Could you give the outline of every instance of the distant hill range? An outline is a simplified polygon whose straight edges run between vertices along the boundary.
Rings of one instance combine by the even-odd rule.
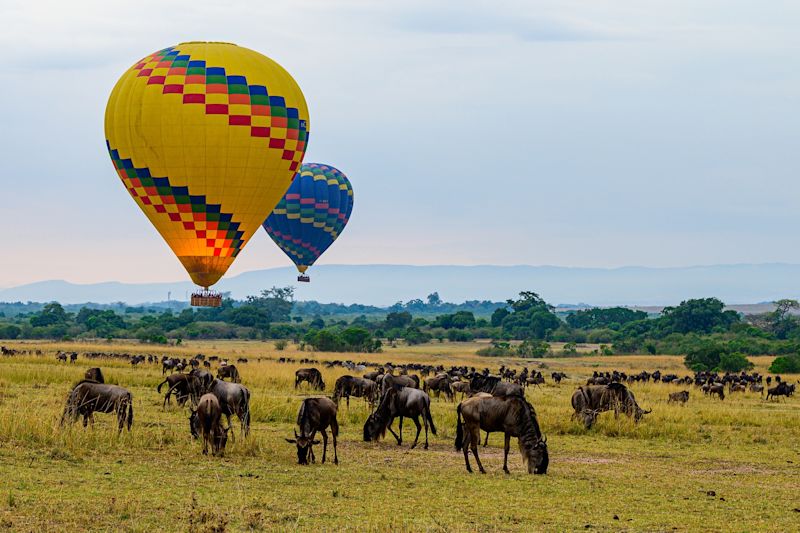
[[[275,268],[249,272],[223,279],[215,288],[237,299],[256,294],[267,287],[292,285],[296,287],[296,299],[322,302],[355,303],[385,306],[416,298],[425,299],[428,294],[437,291],[443,301],[460,302],[472,300],[504,301],[526,290],[535,291],[552,304],[572,304],[576,307],[622,305],[649,308],[654,312],[664,305],[673,305],[690,298],[717,297],[729,304],[768,302],[782,298],[800,298],[800,264],[741,264],[670,268],[626,267],[610,269],[543,266],[418,266],[396,265],[323,265],[310,268],[311,283],[297,283],[294,268]],[[38,282],[0,290],[0,302],[57,301],[67,304],[90,302],[102,303],[123,302],[134,304],[166,301],[169,293],[172,300],[185,300],[194,287],[189,281],[134,284],[115,282],[79,284],[59,280]]]

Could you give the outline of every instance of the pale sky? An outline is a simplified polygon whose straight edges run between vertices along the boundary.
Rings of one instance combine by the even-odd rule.
[[[332,164],[350,176],[355,192],[355,208],[349,226],[318,263],[517,264],[605,267],[780,262],[799,263],[800,193],[800,3],[793,1],[680,0],[424,1],[79,1],[0,0],[2,67],[0,71],[0,229],[4,238],[0,264],[0,287],[46,279],[143,282],[189,279],[178,262],[119,182],[104,147],[103,114],[109,92],[121,74],[143,55],[188,40],[225,40],[262,52],[282,64],[300,84],[310,108],[311,138],[305,161]],[[291,263],[261,230],[238,258],[228,275]]]

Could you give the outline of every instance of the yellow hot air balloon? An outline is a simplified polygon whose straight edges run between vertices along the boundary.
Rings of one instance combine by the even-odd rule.
[[[308,109],[300,88],[288,72],[272,60],[252,50],[227,43],[188,42],[145,56],[120,77],[109,98],[104,119],[107,147],[118,174],[129,193],[169,245],[196,284],[206,289],[217,282],[285,193],[302,162],[309,133]]]

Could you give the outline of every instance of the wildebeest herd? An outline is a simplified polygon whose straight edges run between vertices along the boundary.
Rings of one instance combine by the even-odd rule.
[[[424,429],[424,449],[429,447],[428,433],[438,434],[431,410],[431,396],[454,402],[458,393],[462,400],[456,407],[455,448],[463,452],[467,471],[472,471],[468,454],[471,450],[481,472],[485,472],[479,456],[480,431],[504,433],[504,471],[509,472],[507,464],[511,437],[518,439],[520,453],[529,473],[545,474],[550,463],[547,443],[534,408],[525,395],[526,387],[544,384],[542,371],[501,367],[497,372],[473,367],[413,364],[385,364],[367,372],[368,364],[349,361],[330,361],[326,366],[366,372],[359,376],[344,375],[336,379],[331,397],[312,397],[302,400],[298,412],[294,437],[286,440],[296,446],[299,465],[315,462],[314,445],[318,444],[317,435],[322,435],[323,452],[322,463],[327,460],[329,433],[332,438],[334,463],[338,464],[337,440],[339,436],[338,412],[342,398],[348,407],[351,396],[363,399],[371,408],[363,427],[363,441],[379,440],[389,431],[400,446],[403,442],[403,420],[408,417],[415,425],[416,433],[411,448],[415,448]],[[250,429],[250,391],[244,385],[238,368],[224,359],[199,355],[189,359],[115,354],[126,359],[160,365],[165,379],[156,386],[159,394],[165,386],[163,408],[174,398],[179,405],[189,407],[189,433],[201,440],[203,454],[223,455],[231,429],[233,416],[238,417],[242,437],[247,437]],[[571,396],[572,416],[590,430],[602,412],[613,411],[616,418],[621,412],[638,423],[652,410],[639,406],[630,386],[639,382],[658,382],[694,386],[705,394],[720,397],[744,391],[766,394],[766,399],[792,396],[796,386],[776,377],[743,372],[739,374],[700,372],[682,377],[657,371],[632,374],[617,371],[595,372]],[[95,412],[116,414],[118,433],[127,428],[130,432],[134,419],[132,394],[122,386],[106,384],[101,368],[93,366],[69,392],[60,424],[74,423],[82,416],[84,427],[93,422]],[[295,390],[307,384],[309,389],[323,392],[326,388],[322,373],[317,367],[304,367],[295,372]],[[667,402],[685,405],[691,395],[687,389],[669,393]],[[555,385],[571,378],[561,371],[549,375]],[[78,353],[58,352],[58,361],[76,361]],[[217,361],[217,376],[211,373],[210,361]],[[109,354],[83,354],[90,360]],[[11,350],[3,349],[3,355],[14,355]],[[394,419],[398,419],[397,433],[393,428]],[[317,363],[307,358],[303,363]]]

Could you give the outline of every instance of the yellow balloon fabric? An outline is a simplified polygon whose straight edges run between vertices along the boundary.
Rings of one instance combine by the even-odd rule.
[[[206,288],[217,282],[285,193],[302,162],[308,138],[309,122],[307,105],[300,88],[288,72],[272,60],[252,50],[227,43],[190,42],[167,48],[144,58],[123,74],[109,97],[105,118],[107,147],[118,174],[127,190],[185,267],[194,283]]]

